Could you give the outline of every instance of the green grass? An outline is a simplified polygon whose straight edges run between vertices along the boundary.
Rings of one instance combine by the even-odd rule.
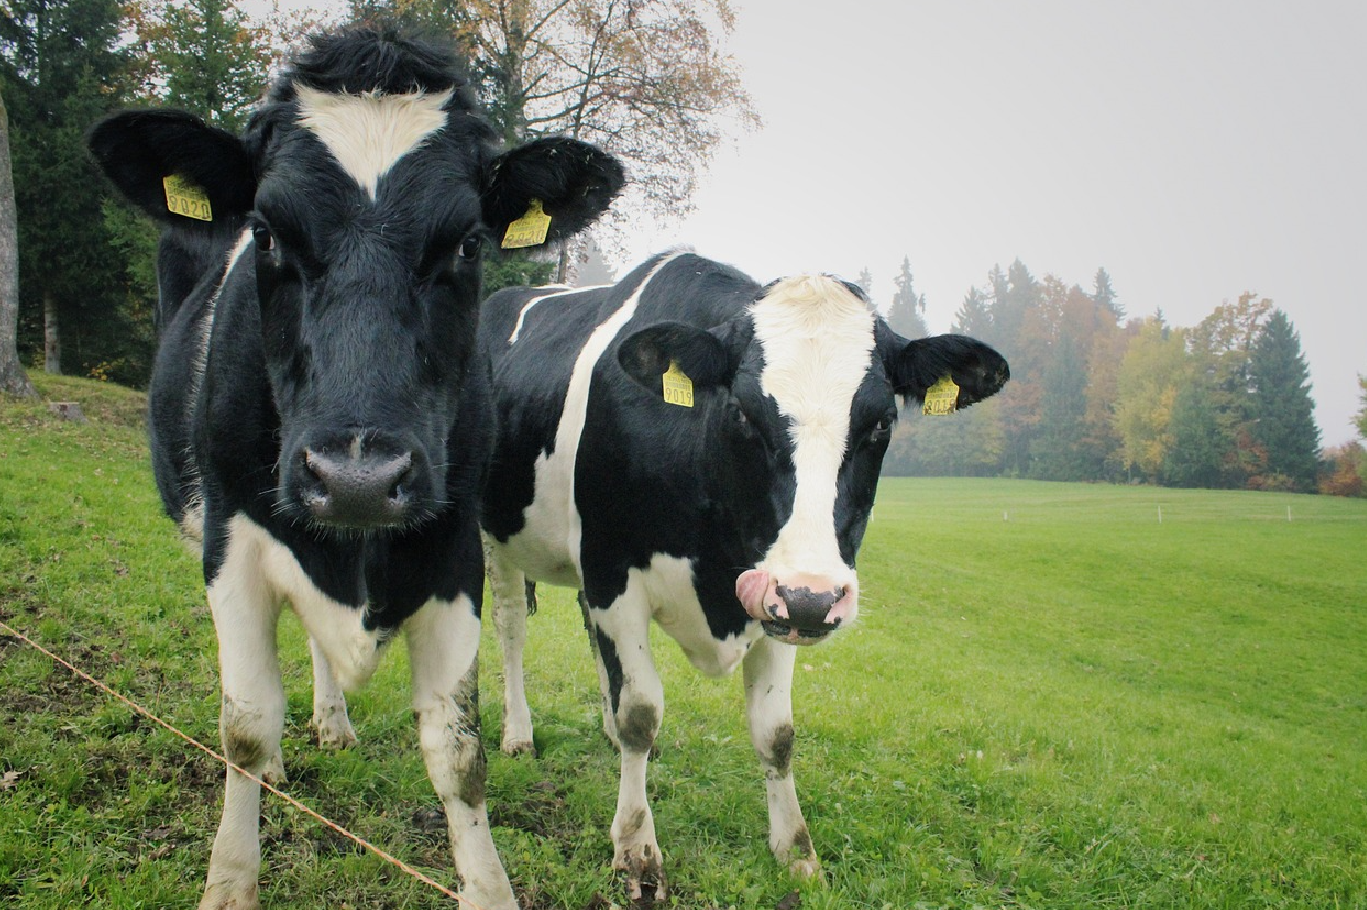
[[[1000,481],[885,480],[861,558],[864,618],[831,643],[800,652],[795,690],[798,790],[825,867],[825,883],[791,882],[768,854],[762,776],[747,739],[739,681],[701,678],[666,639],[656,638],[668,706],[650,789],[675,907],[771,909],[796,889],[803,908],[1367,907],[1367,502],[1314,497]],[[90,425],[63,424],[40,405],[0,404],[0,616],[203,740],[216,743],[217,686],[214,644],[197,565],[158,510],[134,395],[104,385],[36,376],[49,398],[82,401]],[[221,773],[210,761],[11,638],[0,638],[0,907],[194,907],[221,801]],[[511,759],[498,754],[498,646],[486,626],[483,708],[495,839],[525,908],[603,908],[624,898],[608,869],[617,759],[599,732],[595,678],[570,593],[547,588],[530,626],[529,677],[540,757]],[[331,755],[310,746],[307,650],[297,623],[287,618],[281,627],[289,713],[284,752],[294,795],[445,882],[451,879],[444,834],[415,743],[403,649],[396,648],[371,687],[351,698],[360,747]],[[430,908],[450,903],[269,797],[263,801],[266,907]]]

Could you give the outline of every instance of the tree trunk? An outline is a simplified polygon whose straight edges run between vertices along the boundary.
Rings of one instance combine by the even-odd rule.
[[[22,366],[17,353],[18,302],[18,268],[17,215],[8,140],[8,123],[3,98],[0,95],[0,391],[20,397],[37,398],[37,393]]]
[[[61,374],[61,346],[59,314],[56,302],[49,292],[45,292],[43,296],[45,340],[45,371],[50,374]]]

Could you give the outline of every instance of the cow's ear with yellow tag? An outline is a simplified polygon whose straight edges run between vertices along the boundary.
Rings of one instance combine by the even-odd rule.
[[[923,414],[931,416],[948,416],[956,411],[960,388],[949,375],[945,375],[927,390],[923,406]]]
[[[542,200],[532,199],[526,212],[518,219],[510,223],[501,242],[501,249],[517,249],[541,245],[545,242],[553,219],[544,212]]]
[[[678,406],[690,408],[694,406],[693,384],[690,378],[680,370],[677,361],[671,361],[669,368],[663,375],[663,398],[666,403]]]
[[[208,196],[204,189],[185,177],[178,175],[163,176],[162,182],[168,211],[192,219],[209,222],[213,221],[212,207]]]

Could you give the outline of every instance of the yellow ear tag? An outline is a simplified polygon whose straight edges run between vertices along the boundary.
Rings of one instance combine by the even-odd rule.
[[[953,382],[950,376],[946,375],[928,389],[924,400],[923,414],[933,416],[947,416],[955,412],[959,390],[959,386]]]
[[[201,187],[180,176],[172,175],[163,177],[163,185],[166,197],[168,210],[181,216],[203,221],[213,221],[211,205],[208,196]]]
[[[502,249],[515,249],[539,245],[545,242],[552,218],[544,213],[542,200],[532,199],[525,214],[509,225],[501,243]]]
[[[684,407],[694,407],[693,387],[690,378],[680,370],[676,361],[671,361],[669,369],[663,374],[663,396],[666,403]]]

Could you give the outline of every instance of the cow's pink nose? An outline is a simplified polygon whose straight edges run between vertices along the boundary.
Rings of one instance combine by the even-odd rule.
[[[792,579],[775,586],[775,593],[781,602],[776,618],[781,619],[791,626],[800,630],[826,632],[838,628],[844,617],[835,610],[835,605],[844,599],[847,590],[842,586],[832,586],[828,583],[804,584],[805,579]]]

